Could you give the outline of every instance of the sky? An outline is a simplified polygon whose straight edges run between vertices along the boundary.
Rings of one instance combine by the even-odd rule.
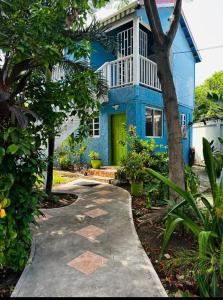
[[[183,10],[196,43],[198,49],[213,47],[222,45],[222,48],[208,50],[204,51],[199,51],[203,62],[196,64],[196,86],[203,84],[204,80],[211,76],[214,72],[218,71],[223,70],[223,0],[183,0]],[[119,0],[112,0],[106,7],[102,9],[97,13],[97,17],[103,18],[114,12],[117,8]]]

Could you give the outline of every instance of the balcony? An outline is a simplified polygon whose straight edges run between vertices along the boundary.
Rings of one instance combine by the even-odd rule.
[[[126,56],[110,62],[106,62],[96,71],[101,73],[101,75],[107,82],[109,88],[113,88],[122,87],[135,84],[139,84],[152,89],[159,91],[161,91],[161,86],[158,78],[157,71],[157,64],[145,57],[139,54],[139,58],[138,63],[135,63],[136,58],[132,55]],[[139,72],[139,78],[138,83],[135,79],[134,73],[135,75]]]
[[[97,70],[106,81],[110,89],[132,85],[141,85],[154,90],[161,91],[161,87],[157,73],[157,64],[148,58],[153,54],[152,49],[153,40],[151,32],[146,24],[141,24],[139,18],[135,17],[132,21],[123,24],[115,29],[111,28],[111,32],[117,39],[117,51],[116,55],[117,59],[112,61],[106,62]]]

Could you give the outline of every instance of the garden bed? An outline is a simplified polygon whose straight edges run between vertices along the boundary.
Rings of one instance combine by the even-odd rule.
[[[43,201],[41,205],[41,208],[47,209],[48,208],[57,208],[66,206],[70,205],[76,201],[78,197],[77,195],[68,193],[52,193],[51,198]]]
[[[174,234],[170,242],[168,250],[166,250],[165,257],[159,261],[159,257],[161,249],[163,235],[165,227],[163,219],[166,213],[167,209],[166,207],[154,207],[148,210],[145,206],[145,197],[133,197],[132,201],[132,205],[134,221],[137,233],[146,253],[150,259],[161,281],[169,296],[175,297],[182,296],[199,296],[198,286],[196,282],[194,281],[192,271],[182,263],[178,265],[170,266],[171,261],[175,257],[179,257],[183,248],[184,251],[191,250],[195,250],[197,246],[193,237],[190,233],[180,232]]]
[[[14,272],[11,270],[4,269],[0,271],[0,298],[10,297],[11,294],[16,284],[20,277],[22,272]]]

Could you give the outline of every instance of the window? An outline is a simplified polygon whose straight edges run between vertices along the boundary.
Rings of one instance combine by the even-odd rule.
[[[148,106],[146,109],[146,127],[145,125],[146,135],[148,137],[160,137],[162,136],[163,128],[163,114],[162,110],[150,108]]]
[[[187,139],[188,135],[187,124],[187,115],[185,114],[180,114],[181,130],[183,139]]]
[[[95,137],[99,137],[100,135],[100,121],[99,117],[97,118],[92,119],[92,120],[89,124],[89,132],[90,136]]]
[[[181,123],[181,128],[186,128],[186,114],[182,114],[180,115]]]
[[[139,32],[139,54],[145,57],[149,56],[147,54],[148,50],[147,52],[148,43],[147,38],[147,33],[140,29]]]
[[[132,54],[133,52],[133,28],[129,28],[117,34],[118,44],[118,58],[124,57]]]

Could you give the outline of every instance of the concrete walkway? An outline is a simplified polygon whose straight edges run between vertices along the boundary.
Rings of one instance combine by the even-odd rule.
[[[78,180],[56,188],[57,190],[73,192],[79,196],[77,202],[67,207],[44,210],[46,218],[39,220],[40,227],[33,230],[34,240],[31,257],[23,273],[14,290],[12,297],[91,297],[131,297],[135,296],[142,297],[167,297],[166,293],[150,261],[146,255],[139,241],[133,224],[131,208],[131,198],[128,192],[118,187],[99,183],[93,186],[85,186],[92,182]]]

